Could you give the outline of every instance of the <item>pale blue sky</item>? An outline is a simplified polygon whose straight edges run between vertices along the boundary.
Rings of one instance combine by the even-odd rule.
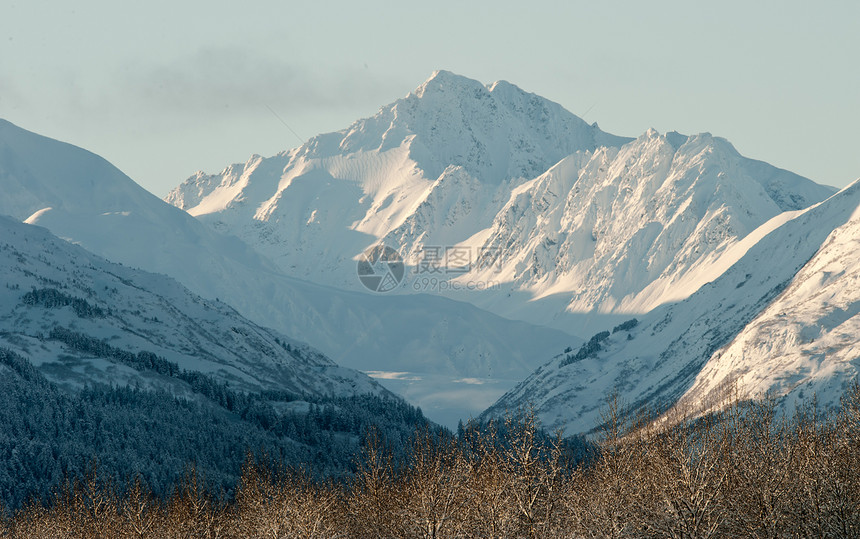
[[[437,69],[445,69],[489,83],[501,78],[553,100],[615,135],[638,136],[652,126],[660,131],[709,132],[729,139],[743,153],[831,185],[842,186],[860,176],[860,31],[860,2],[837,2],[643,2],[393,2],[175,1],[78,0],[74,2],[4,0],[0,2],[0,116],[26,129],[82,146],[107,158],[159,197],[198,169],[215,172],[254,153],[269,155],[300,144],[295,135],[280,122],[273,110],[302,138],[343,128],[411,91]]]

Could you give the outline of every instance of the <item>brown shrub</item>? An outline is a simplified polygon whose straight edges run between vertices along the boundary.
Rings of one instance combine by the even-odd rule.
[[[535,413],[529,410],[496,424],[468,427],[461,439],[429,428],[416,432],[404,456],[398,458],[375,431],[369,434],[350,481],[317,481],[305,470],[276,466],[264,458],[248,457],[234,498],[228,502],[207,492],[193,467],[167,500],[154,497],[140,478],[133,478],[119,490],[111,479],[100,477],[96,465],[84,479],[67,483],[47,506],[35,501],[10,514],[0,512],[0,538],[74,538],[391,537],[781,537],[792,536],[845,537],[860,536],[860,389],[856,385],[845,394],[840,411],[824,415],[812,404],[789,417],[780,414],[775,399],[736,403],[719,413],[697,418],[677,410],[672,417],[628,412],[613,398],[606,409],[603,430],[585,462],[575,463],[566,458],[563,438],[542,436]]]

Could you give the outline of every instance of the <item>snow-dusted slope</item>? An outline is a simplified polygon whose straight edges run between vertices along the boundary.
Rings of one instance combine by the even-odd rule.
[[[58,383],[75,386],[96,382],[118,385],[163,386],[169,382],[152,369],[136,370],[124,362],[107,360],[106,355],[78,349],[69,342],[91,339],[105,341],[110,347],[135,354],[145,351],[177,365],[180,369],[203,372],[244,391],[277,390],[312,396],[347,395],[368,393],[388,394],[380,385],[362,373],[339,366],[305,344],[248,321],[229,306],[194,295],[171,278],[112,263],[51,235],[47,230],[0,216],[0,272],[5,286],[0,289],[0,346],[20,353]]]
[[[443,253],[452,248],[464,253],[455,264],[441,256],[442,272],[430,277],[456,280],[459,286],[435,287],[434,292],[470,302],[504,316],[552,326],[585,336],[595,321],[627,313],[644,313],[659,305],[684,298],[714,278],[744,252],[737,246],[748,234],[781,212],[803,209],[830,196],[834,190],[765,163],[742,157],[726,140],[706,134],[688,137],[673,132],[662,136],[652,130],[635,140],[608,135],[555,104],[502,81],[489,86],[445,72],[437,72],[414,92],[340,132],[317,136],[301,147],[270,158],[255,156],[243,165],[233,165],[216,175],[197,174],[171,192],[166,200],[218,229],[237,234],[292,274],[344,288],[360,287],[353,274],[354,258],[378,241],[397,249],[409,265],[419,268],[430,252]],[[405,281],[400,292],[431,291],[419,279]],[[479,291],[466,290],[474,282],[483,285]]]
[[[374,427],[387,440],[404,440],[418,428],[431,428],[422,414],[363,373],[339,366],[309,346],[248,321],[227,305],[196,296],[171,278],[112,263],[50,234],[47,230],[0,215],[0,499],[1,505],[15,510],[31,499],[45,499],[72,478],[84,478],[96,460],[100,477],[139,477],[160,497],[169,496],[191,463],[209,488],[234,492],[246,455],[270,455],[287,465],[308,468],[321,476],[349,474],[367,429]]]
[[[463,303],[433,296],[387,297],[337,290],[282,275],[277,267],[236,238],[215,232],[184,212],[152,196],[103,159],[84,150],[25,131],[7,122],[0,122],[0,212],[50,229],[53,233],[110,260],[171,276],[200,296],[223,300],[255,323],[281,331],[309,343],[341,365],[361,370],[410,372],[412,402],[422,406],[432,419],[439,419],[442,406],[446,408],[444,420],[479,412],[519,379],[527,375],[551,351],[578,341],[562,332],[511,321]],[[456,398],[440,398],[439,380],[426,375],[445,376],[446,381],[477,378],[494,382],[488,385],[467,384]],[[350,261],[353,280],[356,263]]]
[[[791,390],[794,397],[817,391],[822,402],[833,402],[843,385],[857,375],[856,335],[851,333],[856,323],[858,292],[854,284],[858,263],[856,240],[860,182],[856,182],[835,195],[778,226],[766,224],[767,233],[717,279],[683,301],[655,309],[633,326],[594,336],[593,345],[556,356],[485,412],[486,417],[533,402],[546,427],[564,427],[567,433],[587,432],[597,426],[606,397],[617,391],[623,400],[634,406],[645,405],[666,409],[681,400],[700,409],[733,395],[757,397],[769,389],[782,395]]]

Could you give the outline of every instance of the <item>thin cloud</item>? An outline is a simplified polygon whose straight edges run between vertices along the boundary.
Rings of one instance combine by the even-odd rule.
[[[377,99],[385,93],[384,85],[365,68],[329,70],[324,72],[262,56],[238,49],[206,49],[178,61],[167,64],[124,70],[120,85],[127,99],[137,102],[151,110],[183,114],[228,110],[232,113],[259,110],[261,106],[272,106],[285,110],[306,110],[310,108],[346,108]]]

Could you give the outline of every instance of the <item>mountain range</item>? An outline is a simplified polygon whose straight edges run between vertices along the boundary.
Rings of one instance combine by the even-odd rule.
[[[552,102],[503,81],[488,85],[440,70],[411,93],[341,131],[320,135],[270,158],[257,155],[214,174],[197,172],[160,201],[100,157],[0,121],[0,184],[7,196],[0,200],[0,214],[41,226],[107,260],[172,277],[205,304],[242,318],[263,334],[304,350],[317,349],[340,366],[363,371],[450,427],[473,414],[489,419],[530,403],[546,426],[573,434],[591,431],[598,424],[604,396],[616,392],[635,407],[649,406],[661,411],[714,409],[730,395],[747,399],[776,394],[786,406],[814,393],[827,406],[856,375],[855,293],[857,184],[839,191],[741,154],[726,140],[708,133],[689,135],[649,131],[636,138],[616,136],[587,123]],[[259,368],[262,356],[243,358],[190,345],[180,334],[154,335],[164,356],[184,349],[232,384],[239,383],[244,360]],[[406,272],[387,293],[368,290],[362,272],[386,269],[371,253],[383,245],[401,257]],[[341,395],[353,383],[379,394],[385,390],[345,369],[339,381],[319,381]],[[145,316],[126,323],[147,336],[152,325]],[[230,335],[227,322],[207,330],[219,342]],[[57,289],[70,298],[91,301],[80,289],[74,294]],[[296,370],[283,384],[299,384]],[[117,298],[129,312],[134,300]],[[104,311],[110,301],[90,302]]]
[[[685,298],[734,261],[723,256],[760,225],[782,212],[803,209],[832,195],[835,190],[739,154],[729,142],[706,133],[692,136],[650,131],[635,139],[610,135],[572,115],[557,104],[502,81],[488,85],[440,70],[412,93],[342,131],[314,137],[301,147],[267,158],[257,156],[212,175],[199,172],[167,195],[166,200],[220,231],[237,235],[287,271],[339,288],[360,289],[354,274],[354,259],[375,243],[396,248],[416,275],[403,281],[399,292],[432,292],[466,301],[507,317],[553,327],[586,338],[596,325]]]

